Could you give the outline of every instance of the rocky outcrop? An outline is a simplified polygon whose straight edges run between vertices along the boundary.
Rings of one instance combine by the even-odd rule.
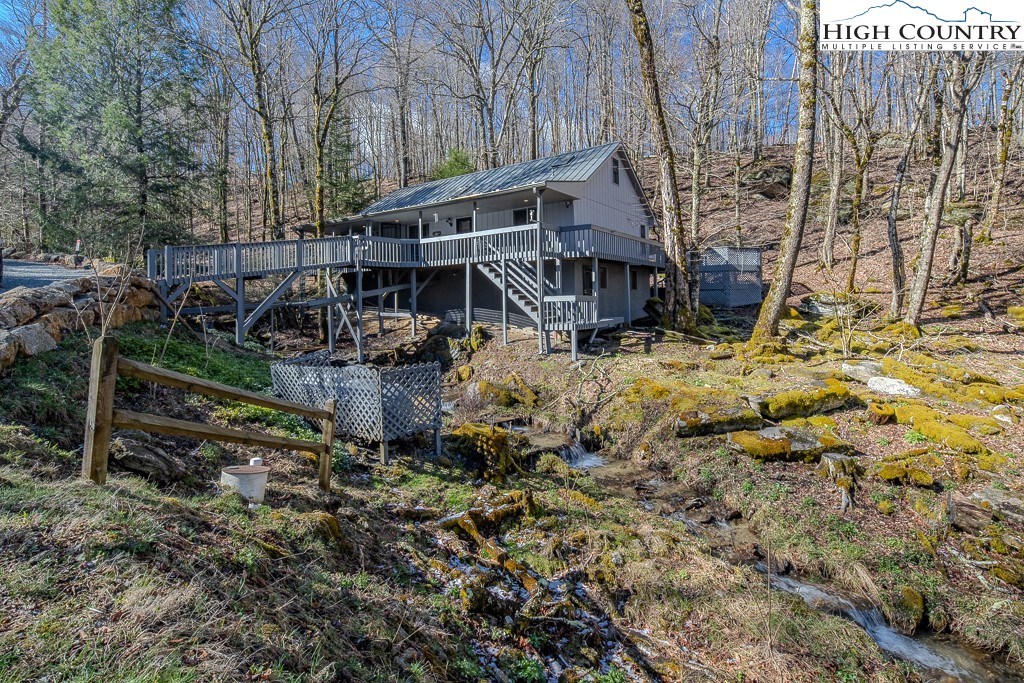
[[[30,357],[52,350],[69,333],[105,324],[109,328],[117,328],[127,323],[145,319],[156,320],[159,314],[155,294],[155,284],[149,280],[130,273],[116,272],[106,276],[86,276],[37,288],[16,287],[0,295],[0,371],[10,367],[19,356]]]

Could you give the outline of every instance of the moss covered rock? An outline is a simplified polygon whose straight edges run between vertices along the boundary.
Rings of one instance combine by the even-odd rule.
[[[865,418],[869,421],[875,424],[880,425],[887,424],[896,420],[895,408],[891,405],[887,403],[869,403],[865,412]]]
[[[820,384],[780,392],[762,397],[755,402],[760,413],[766,418],[777,420],[793,417],[806,417],[838,409],[846,405],[851,398],[851,393],[844,385],[834,380],[826,380]]]
[[[907,635],[911,635],[917,631],[925,616],[925,602],[923,594],[909,586],[903,586],[891,602],[892,612],[890,620],[893,626]]]
[[[683,437],[703,436],[714,434],[723,434],[743,430],[755,430],[760,428],[764,422],[760,415],[749,407],[734,407],[732,408],[706,408],[699,410],[683,412],[675,421],[676,436]]]
[[[931,420],[926,420],[915,423],[914,428],[928,438],[949,448],[963,453],[980,454],[987,453],[988,449],[978,440],[959,427],[950,423]]]
[[[818,461],[824,453],[831,452],[843,455],[851,455],[854,451],[852,446],[829,434],[817,435],[804,430],[782,427],[769,427],[756,431],[740,431],[729,434],[728,441],[731,447],[748,455],[758,461],[784,461],[813,463]]]
[[[473,374],[473,370],[472,366],[468,365],[462,365],[456,369],[456,377],[458,381],[463,382],[467,381],[472,378]]]

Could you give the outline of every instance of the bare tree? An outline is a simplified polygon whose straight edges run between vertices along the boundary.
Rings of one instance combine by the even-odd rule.
[[[653,39],[642,0],[626,0],[632,23],[633,33],[639,49],[642,86],[658,159],[662,194],[663,240],[668,259],[666,270],[666,314],[670,323],[679,329],[690,330],[694,327],[695,311],[691,309],[692,302],[689,292],[687,266],[687,245],[682,223],[682,216],[676,174],[675,156],[670,137],[659,85]]]
[[[799,112],[793,176],[788,209],[779,248],[780,252],[769,291],[763,303],[751,338],[752,342],[760,342],[777,336],[779,323],[788,298],[801,245],[808,209],[813,169],[817,110],[818,34],[818,8],[816,0],[801,0],[799,8],[799,30],[797,59],[799,64]]]
[[[958,52],[947,57],[947,70],[946,91],[949,109],[948,116],[949,125],[947,138],[942,147],[941,160],[935,174],[935,181],[930,195],[927,213],[921,237],[914,278],[909,294],[908,308],[902,320],[908,325],[917,327],[920,322],[929,285],[934,258],[936,242],[945,206],[946,197],[956,158],[970,95],[980,80],[986,59],[986,53],[966,53]]]

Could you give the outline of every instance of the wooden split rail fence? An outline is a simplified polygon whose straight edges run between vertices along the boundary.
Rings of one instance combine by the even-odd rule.
[[[118,341],[113,337],[103,336],[96,340],[92,354],[82,471],[82,476],[101,485],[106,481],[112,428],[141,430],[146,432],[312,453],[319,457],[319,486],[329,492],[337,409],[336,399],[328,399],[320,409],[236,388],[119,357]],[[113,408],[117,376],[130,377],[199,394],[236,401],[322,421],[322,440],[317,442],[245,431]]]

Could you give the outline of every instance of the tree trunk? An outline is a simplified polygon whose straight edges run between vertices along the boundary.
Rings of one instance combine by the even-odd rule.
[[[907,167],[915,142],[916,135],[925,115],[929,92],[934,88],[938,67],[937,61],[931,65],[926,81],[922,81],[915,105],[914,117],[902,155],[897,165],[891,200],[887,220],[887,235],[890,248],[893,278],[889,317],[895,321],[901,316],[906,286],[905,258],[899,236],[897,225],[897,219],[903,185]]]
[[[924,307],[934,260],[935,248],[949,186],[956,160],[969,96],[980,75],[980,68],[970,79],[966,73],[971,57],[959,53],[952,56],[953,68],[950,85],[952,106],[949,115],[949,136],[943,149],[941,162],[936,172],[934,185],[931,195],[925,224],[922,233],[914,280],[909,295],[908,308],[903,320],[907,324],[915,327],[919,325]],[[985,53],[978,53],[977,62],[984,63]]]
[[[663,238],[668,261],[666,267],[666,294],[665,311],[669,324],[679,329],[690,331],[694,329],[695,312],[691,308],[688,279],[686,238],[683,229],[679,194],[676,175],[675,159],[661,97],[657,74],[653,40],[642,0],[625,0],[631,16],[633,33],[639,48],[641,76],[645,102],[659,159],[659,168],[662,192]]]
[[[982,232],[986,236],[990,235],[1001,204],[1005,183],[1008,158],[1012,142],[1014,118],[1019,100],[1017,96],[1021,74],[1024,67],[1024,58],[1018,58],[1012,72],[1008,75],[1004,72],[1005,83],[1001,97],[997,130],[997,159],[993,183],[993,189]]]
[[[764,341],[777,336],[779,323],[788,298],[799,253],[808,210],[813,169],[817,105],[816,94],[818,63],[818,9],[816,0],[802,0],[800,7],[800,31],[798,45],[799,83],[799,113],[793,177],[788,209],[781,240],[774,276],[751,337],[751,341]]]
[[[822,265],[829,270],[834,266],[834,246],[838,229],[844,164],[845,139],[839,132],[837,127],[834,123],[828,126],[828,131],[826,136],[830,143],[826,158],[829,166],[829,188],[827,214],[827,218],[822,248]]]

